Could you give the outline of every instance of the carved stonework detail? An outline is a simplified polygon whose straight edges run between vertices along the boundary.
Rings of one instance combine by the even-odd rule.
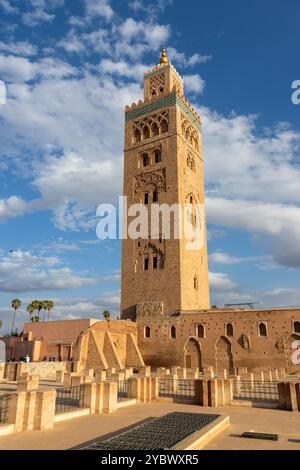
[[[241,336],[241,344],[244,349],[250,349],[250,343],[249,336],[246,334],[244,332]]]
[[[148,302],[138,303],[136,307],[136,316],[137,320],[145,318],[159,318],[164,316],[163,309],[163,302],[161,301],[152,301]]]
[[[277,342],[276,347],[279,352],[283,353],[285,350],[285,345],[284,338],[282,337],[280,337]]]
[[[187,120],[185,116],[181,112],[181,129],[182,135],[190,144],[197,152],[199,149],[199,141],[198,136],[199,134],[195,127]]]
[[[140,194],[150,189],[154,188],[161,192],[166,190],[166,182],[164,172],[163,170],[156,170],[158,171],[145,172],[135,177],[136,181],[135,186],[135,194]]]

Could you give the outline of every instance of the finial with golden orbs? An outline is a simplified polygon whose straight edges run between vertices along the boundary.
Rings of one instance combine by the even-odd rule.
[[[160,60],[160,64],[169,64],[169,60],[167,56],[166,49],[167,48],[162,48],[162,51]]]

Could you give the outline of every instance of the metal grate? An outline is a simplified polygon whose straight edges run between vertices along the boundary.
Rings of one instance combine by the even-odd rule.
[[[128,400],[130,396],[130,381],[128,380],[122,380],[124,381],[119,381],[118,384],[117,400],[118,402],[126,400]]]
[[[2,395],[4,396],[0,396],[0,424],[4,424],[7,423],[7,419],[8,403],[9,396],[7,395]]]
[[[119,434],[102,442],[95,442],[81,449],[96,450],[166,450],[171,449],[178,443],[192,434],[198,431],[216,419],[219,415],[196,413],[189,413],[173,412],[144,424],[136,426],[135,428]]]
[[[254,380],[233,380],[233,399],[240,400],[246,400],[254,402],[277,403],[279,399],[277,386],[277,382],[265,382]]]
[[[58,414],[66,412],[75,410],[75,409],[83,407],[83,403],[84,385],[79,385],[81,386],[77,386],[66,388],[60,388],[56,389],[56,394],[55,413]]]
[[[160,379],[159,396],[164,397],[169,397],[174,398],[194,401],[196,397],[195,380],[167,379]]]

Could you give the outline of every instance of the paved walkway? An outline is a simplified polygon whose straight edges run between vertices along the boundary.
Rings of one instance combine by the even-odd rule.
[[[110,415],[96,415],[83,417],[56,424],[52,430],[41,432],[26,432],[0,437],[0,450],[33,449],[39,450],[44,449],[68,449],[97,438],[117,431],[149,418],[163,415],[172,411],[215,413],[230,416],[230,427],[208,444],[205,449],[213,450],[230,449],[254,449],[259,450],[268,449],[277,450],[281,449],[300,450],[300,442],[296,443],[289,440],[300,440],[300,413],[295,413],[283,411],[241,407],[209,408],[190,405],[184,405],[168,403],[153,403],[151,404],[140,404],[121,409]],[[242,432],[252,430],[269,433],[277,433],[281,436],[278,442],[239,438]]]

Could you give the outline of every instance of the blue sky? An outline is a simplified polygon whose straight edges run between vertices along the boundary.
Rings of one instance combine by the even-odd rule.
[[[105,307],[117,314],[119,307],[121,250],[119,241],[98,241],[95,230],[95,207],[102,202],[116,202],[122,191],[124,106],[142,98],[143,71],[158,63],[160,48],[166,45],[173,64],[184,78],[187,97],[202,115],[209,247],[209,262],[212,304],[257,301],[257,306],[299,306],[300,228],[300,107],[291,103],[291,83],[300,78],[298,46],[300,42],[299,20],[300,6],[296,0],[265,2],[254,0],[248,3],[235,0],[185,0],[134,0],[130,1],[98,0],[0,0],[0,79],[7,85],[7,104],[0,106],[0,317],[4,321],[3,332],[9,329],[11,318],[10,300],[18,295],[24,302],[18,316],[19,328],[27,318],[26,304],[35,298],[51,298],[56,302],[52,318],[99,317]]]

